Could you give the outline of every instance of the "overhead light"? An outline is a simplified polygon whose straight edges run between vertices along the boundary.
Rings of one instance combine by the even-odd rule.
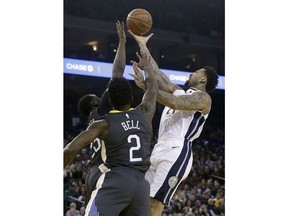
[[[192,54],[188,56],[192,59],[192,62],[195,62],[196,60],[196,56],[197,58],[196,54]]]
[[[117,50],[115,49],[113,49],[113,51],[115,54]]]
[[[88,42],[87,44],[92,47],[93,51],[95,51],[95,53],[98,49],[98,45],[97,47],[98,41],[90,41],[92,42]]]
[[[164,55],[161,55],[161,58],[164,58]]]

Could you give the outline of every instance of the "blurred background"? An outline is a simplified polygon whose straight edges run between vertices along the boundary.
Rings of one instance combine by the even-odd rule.
[[[138,8],[142,8],[150,12],[153,19],[153,25],[150,33],[155,33],[147,45],[153,57],[161,69],[179,70],[189,73],[206,65],[212,66],[220,76],[225,76],[225,61],[224,0],[159,0],[155,1],[149,0],[107,0],[103,1],[97,0],[64,0],[64,46],[63,50],[64,58],[86,60],[98,62],[113,62],[118,44],[118,36],[115,24],[117,20],[124,21],[131,10]],[[225,153],[224,137],[225,125],[225,90],[217,89],[211,95],[213,102],[211,111],[201,136],[193,144],[193,167],[189,176],[181,185],[175,195],[169,208],[165,208],[163,215],[205,215],[205,210],[211,215],[224,215],[225,209],[224,205],[225,189]],[[64,73],[64,146],[76,135],[86,128],[86,120],[81,117],[77,110],[77,102],[84,94],[93,93],[100,97],[108,84],[109,78],[86,76]],[[71,203],[75,202],[78,212],[83,205],[84,189],[84,180],[88,170],[88,162],[89,148],[84,152],[80,152],[77,159],[71,166],[71,170],[64,174],[64,214],[69,211]],[[139,50],[137,44],[127,31],[126,56],[127,65],[130,65],[130,60],[137,60],[135,53]],[[158,104],[153,123],[154,137],[156,142],[159,122],[163,106]],[[140,103],[143,93],[131,80],[134,91],[134,106]]]

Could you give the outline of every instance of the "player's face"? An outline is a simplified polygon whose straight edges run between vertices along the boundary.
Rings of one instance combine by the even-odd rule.
[[[205,70],[206,69],[202,68],[198,70],[197,70],[191,74],[190,75],[189,80],[193,82],[194,81],[198,81],[202,78],[205,77]]]
[[[205,77],[205,70],[206,69],[202,68],[198,70],[195,70],[197,71],[191,73],[188,78],[184,85],[184,87],[188,89],[190,87],[192,87],[198,83],[199,83],[199,80],[204,77]]]

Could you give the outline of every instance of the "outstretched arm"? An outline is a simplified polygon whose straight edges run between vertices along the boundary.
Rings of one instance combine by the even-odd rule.
[[[145,37],[136,35],[134,34],[129,30],[128,31],[134,38],[138,44],[141,52],[141,50],[151,56],[151,60],[150,60],[155,70],[153,71],[156,77],[158,83],[159,89],[163,90],[164,91],[172,93],[176,90],[178,89],[182,89],[182,88],[172,83],[168,77],[161,71],[160,71],[158,66],[157,64],[150,53],[146,45],[148,41],[153,35],[153,33]],[[138,64],[138,67],[143,68],[141,60]],[[140,61],[139,55],[137,52],[136,54]],[[134,62],[133,60],[132,63]]]
[[[86,130],[82,132],[77,136],[68,144],[66,146],[64,149],[64,169],[72,162],[76,155],[78,151],[79,151],[96,139],[99,135],[100,136],[103,131],[108,128],[108,124],[105,120],[101,120],[99,121],[93,122]]]
[[[211,99],[209,95],[205,92],[196,92],[191,95],[181,95],[177,96],[160,90],[158,92],[158,102],[173,109],[178,110],[197,110],[202,111],[204,115],[205,114],[209,112],[211,105]]]
[[[124,29],[124,22],[117,21],[116,24],[119,40],[119,42],[117,50],[113,63],[112,75],[112,79],[115,78],[122,78],[125,69],[126,61],[126,51],[125,47],[126,41],[126,35]]]
[[[112,75],[111,79],[116,78],[122,78],[125,69],[126,61],[126,50],[125,46],[126,42],[126,35],[124,29],[124,22],[117,21],[116,24],[119,40],[118,48],[113,62]],[[112,109],[112,107],[109,102],[108,97],[108,93],[107,88],[102,95],[101,98],[101,102],[99,106],[98,111],[99,115],[102,116],[107,113]]]
[[[147,53],[141,51],[141,55],[140,57],[143,63],[143,68],[146,74],[146,79],[144,83],[144,78],[142,84],[146,87],[142,86],[146,91],[143,96],[142,101],[142,103],[135,109],[141,109],[146,115],[149,121],[152,122],[153,117],[155,113],[156,108],[157,90],[158,88],[156,79],[153,72],[154,68],[150,61],[150,55],[149,57]],[[134,62],[132,66],[135,72],[135,75],[132,75],[134,78],[137,85],[136,77],[138,77],[136,74],[142,74],[142,73],[139,69],[136,62]]]

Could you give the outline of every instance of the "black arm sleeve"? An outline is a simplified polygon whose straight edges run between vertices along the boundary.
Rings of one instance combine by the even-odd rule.
[[[111,110],[112,110],[112,106],[110,104],[108,99],[109,97],[108,98],[108,93],[107,88],[102,95],[101,97],[101,101],[99,106],[98,108],[98,112],[100,116],[102,116],[106,114]]]

